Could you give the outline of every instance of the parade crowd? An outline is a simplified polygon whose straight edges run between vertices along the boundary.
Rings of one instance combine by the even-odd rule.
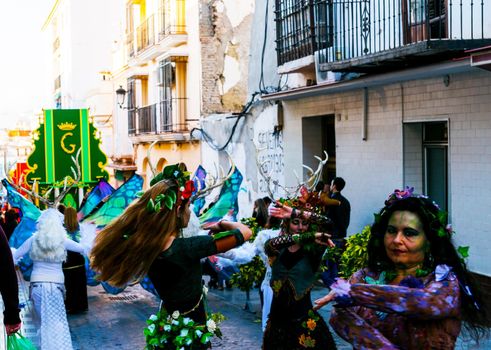
[[[22,215],[13,207],[4,212],[0,232],[0,290],[5,305],[4,316],[5,331],[10,337],[20,331],[18,288],[15,265],[27,258],[33,261],[29,292],[39,336],[33,340],[35,347],[44,350],[68,350],[73,348],[66,313],[90,312],[87,297],[86,258],[98,279],[118,288],[149,279],[161,301],[144,330],[148,349],[207,349],[211,347],[210,337],[220,336],[219,322],[224,318],[208,309],[203,272],[212,275],[208,287],[230,287],[230,276],[239,271],[238,267],[258,255],[266,270],[260,286],[264,350],[336,349],[331,329],[357,349],[453,349],[462,329],[476,342],[488,336],[489,305],[453,242],[453,232],[445,213],[428,197],[414,193],[412,187],[392,192],[376,211],[367,246],[368,258],[348,279],[340,277],[340,256],[329,257],[329,250],[345,251],[351,211],[350,201],[341,194],[346,184],[340,176],[325,184],[320,182],[313,188],[302,187],[295,198],[257,198],[252,215],[256,229],[227,217],[199,226],[191,205],[197,190],[183,163],[167,167],[151,181],[150,187],[115,219],[96,234],[79,224],[75,208],[61,206],[44,210],[38,220],[35,233],[16,249],[10,247],[8,241]],[[312,302],[311,290],[320,280],[325,286],[327,295]],[[334,307],[329,319],[324,319],[317,311],[331,302]]]

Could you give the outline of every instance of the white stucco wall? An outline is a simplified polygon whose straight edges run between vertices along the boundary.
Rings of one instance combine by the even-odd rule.
[[[301,118],[307,116],[335,114],[337,175],[345,178],[347,184],[343,193],[351,201],[352,213],[349,233],[359,232],[364,225],[372,223],[374,212],[378,211],[389,193],[403,186],[403,159],[402,122],[413,122],[449,120],[449,151],[448,155],[450,220],[456,233],[455,238],[457,245],[470,245],[469,267],[475,272],[491,275],[488,253],[491,248],[491,188],[488,183],[491,175],[491,74],[485,71],[469,69],[467,73],[450,75],[450,85],[446,88],[441,77],[407,82],[387,86],[369,89],[368,141],[363,141],[361,135],[363,108],[362,90],[284,102],[285,121],[284,134],[285,183],[290,186],[296,182],[292,169],[301,174],[302,154],[302,139]],[[406,179],[410,180],[411,176],[406,173]]]

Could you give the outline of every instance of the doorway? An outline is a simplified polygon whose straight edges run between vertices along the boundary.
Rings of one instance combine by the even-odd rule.
[[[324,149],[328,154],[328,163],[323,167],[322,181],[327,184],[336,177],[336,149],[335,124],[334,115],[323,115],[325,116],[307,117],[302,118],[302,129],[303,163],[315,170],[317,169],[319,163],[314,156],[318,156],[324,159]],[[307,171],[304,169],[304,178],[307,178]]]
[[[448,162],[447,158],[448,148],[448,133],[447,122],[435,122],[431,123],[423,123],[423,130],[424,168],[424,192],[439,205],[441,209],[447,211],[448,203],[447,193],[448,183]]]
[[[403,174],[404,185],[414,187],[416,192],[427,195],[439,205],[441,209],[448,211],[448,121],[438,121],[436,122],[427,122],[405,123],[403,128],[404,132],[404,145],[403,149],[404,159],[404,170]]]

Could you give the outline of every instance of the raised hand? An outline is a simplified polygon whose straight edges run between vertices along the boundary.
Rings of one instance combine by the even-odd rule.
[[[271,216],[276,217],[282,219],[286,219],[290,218],[293,210],[291,207],[282,204],[278,201],[274,202],[276,203],[270,205],[268,209],[270,217]]]

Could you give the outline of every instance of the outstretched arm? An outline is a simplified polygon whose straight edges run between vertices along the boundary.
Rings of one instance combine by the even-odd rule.
[[[11,248],[13,252],[13,254],[12,252],[14,262],[17,263],[20,259],[21,258],[30,251],[34,237],[35,236],[31,236],[17,249]]]
[[[277,202],[273,205],[270,205],[269,210],[269,214],[274,217],[285,219],[301,218],[309,220],[320,225],[327,226],[332,225],[332,220],[325,216],[315,213],[316,212],[302,210],[290,207],[279,202]],[[334,200],[338,203],[340,201]]]
[[[364,319],[359,316],[351,309],[346,309],[334,308],[331,314],[330,324],[336,332],[340,336],[351,344],[354,349],[371,349],[394,350],[399,349],[394,345],[379,331],[367,323]]]
[[[213,239],[215,244],[216,250],[211,254],[205,255],[207,256],[225,252],[242,244],[246,241],[250,239],[252,232],[249,227],[239,222],[233,222],[222,220],[221,221],[214,223],[203,225],[203,228],[213,231]]]
[[[331,236],[329,234],[322,232],[317,232],[315,233],[309,233],[289,235],[282,235],[268,240],[265,245],[265,251],[268,256],[273,256],[278,255],[280,249],[296,244],[301,244],[310,243],[315,241],[318,244],[333,248],[335,245],[330,239]]]
[[[451,316],[458,317],[460,306],[460,289],[458,281],[455,277],[453,280],[446,280],[439,282],[433,281],[423,289],[401,286],[383,285],[353,284],[349,293],[356,305],[360,305],[389,313],[397,313],[402,315],[420,318],[433,319],[443,318]]]
[[[442,281],[433,281],[426,285],[419,288],[414,288],[397,285],[381,285],[367,284],[355,279],[355,283],[351,284],[342,279],[338,279],[336,283],[332,286],[333,295],[319,299],[315,301],[316,307],[319,308],[333,300],[344,305],[358,306],[362,306],[389,313],[395,313],[411,317],[422,319],[434,319],[443,318],[451,316],[457,317],[459,315],[460,303],[460,287],[457,279],[451,272],[448,278]]]

